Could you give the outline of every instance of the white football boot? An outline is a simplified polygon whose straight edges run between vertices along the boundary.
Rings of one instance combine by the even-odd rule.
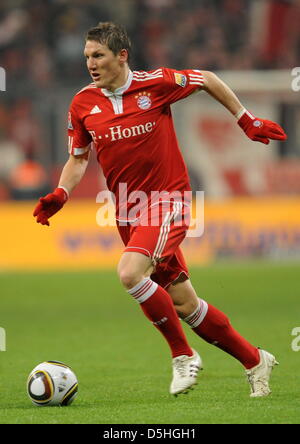
[[[202,362],[201,358],[197,352],[193,349],[193,355],[191,356],[183,355],[173,358],[172,362],[173,368],[173,379],[171,383],[170,389],[170,393],[176,396],[181,393],[186,394],[193,386],[197,384],[197,378],[199,370],[202,369]]]
[[[278,363],[273,355],[263,350],[259,349],[260,359],[259,364],[252,368],[246,371],[246,375],[250,384],[251,390],[250,397],[263,397],[269,395],[271,391],[268,384],[273,367],[278,364]]]

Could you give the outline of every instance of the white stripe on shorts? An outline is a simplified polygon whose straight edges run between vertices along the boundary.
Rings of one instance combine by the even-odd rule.
[[[156,246],[154,250],[153,257],[154,261],[158,261],[160,258],[162,254],[168,239],[168,235],[170,231],[170,226],[173,220],[175,219],[182,209],[182,203],[180,202],[174,202],[173,206],[173,210],[171,213],[167,212],[164,220],[160,228],[160,231],[158,239]]]

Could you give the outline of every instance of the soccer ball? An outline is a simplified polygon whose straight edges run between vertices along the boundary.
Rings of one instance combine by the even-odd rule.
[[[61,362],[57,361],[46,361],[36,366],[29,375],[27,382],[27,392],[29,397],[33,403],[38,406],[63,406],[70,405],[73,401],[77,394],[78,388],[78,383],[77,378],[73,371],[68,366]]]

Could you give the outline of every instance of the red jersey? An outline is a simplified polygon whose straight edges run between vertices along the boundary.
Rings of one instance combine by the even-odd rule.
[[[203,86],[203,76],[199,70],[185,70],[181,71],[165,68],[161,68],[153,71],[130,71],[126,84],[113,92],[98,88],[92,83],[77,93],[70,106],[68,129],[69,153],[76,155],[80,154],[89,149],[92,141],[97,153],[97,158],[103,170],[108,189],[114,193],[118,201],[119,184],[126,184],[128,194],[137,191],[143,191],[149,196],[152,191],[182,192],[191,190],[186,167],[178,145],[173,123],[170,106],[173,103],[188,96]]]

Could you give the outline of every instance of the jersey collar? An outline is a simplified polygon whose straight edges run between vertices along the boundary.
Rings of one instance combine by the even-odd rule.
[[[127,79],[126,83],[122,86],[118,88],[113,92],[103,88],[101,88],[102,93],[107,97],[114,96],[122,96],[125,91],[129,88],[132,82],[133,74],[131,70],[129,70],[128,78]]]

